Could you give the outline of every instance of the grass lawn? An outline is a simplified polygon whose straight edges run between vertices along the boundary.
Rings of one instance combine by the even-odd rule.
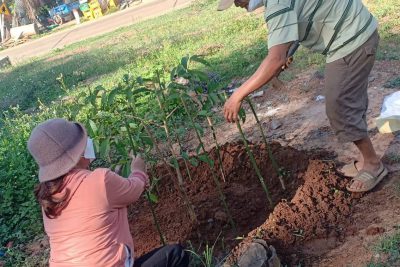
[[[63,94],[56,79],[62,72],[68,87],[79,90],[86,87],[101,84],[107,88],[120,82],[123,74],[130,72],[137,74],[145,74],[157,66],[168,68],[186,54],[204,54],[213,65],[212,70],[221,76],[223,83],[228,83],[233,77],[250,75],[256,68],[267,52],[266,27],[261,14],[249,14],[239,8],[232,8],[224,12],[217,12],[215,1],[202,1],[184,9],[173,12],[163,16],[122,28],[117,31],[76,43],[41,57],[0,72],[0,108],[4,110],[11,105],[18,105],[23,109],[34,107],[39,99],[45,103],[49,103]],[[365,2],[380,21],[380,31],[382,39],[379,59],[400,59],[400,52],[395,45],[400,43],[400,6],[395,4],[396,0],[366,0]],[[323,66],[324,58],[317,54],[310,53],[302,48],[296,56],[296,62],[292,70],[308,68],[312,66]],[[294,77],[289,73],[288,77]]]

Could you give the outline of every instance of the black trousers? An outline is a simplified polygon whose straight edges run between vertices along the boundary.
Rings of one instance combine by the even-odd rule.
[[[189,267],[189,254],[179,245],[167,245],[156,249],[134,260],[134,267]]]

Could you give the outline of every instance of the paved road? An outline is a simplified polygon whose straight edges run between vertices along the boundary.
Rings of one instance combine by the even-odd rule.
[[[113,31],[121,27],[133,24],[143,20],[161,15],[176,9],[182,8],[188,6],[192,0],[157,0],[152,2],[142,4],[138,6],[123,10],[90,22],[87,22],[69,29],[49,35],[44,37],[0,52],[0,57],[9,56],[12,63],[17,63],[33,57],[39,56],[47,53],[54,49],[63,47],[66,45],[98,35]]]

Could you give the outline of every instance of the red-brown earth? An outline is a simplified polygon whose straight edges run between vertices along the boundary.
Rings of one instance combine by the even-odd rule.
[[[222,259],[231,248],[237,246],[230,258],[234,259],[252,238],[263,238],[276,247],[282,259],[289,264],[301,262],[302,256],[299,245],[308,240],[342,236],[346,218],[351,212],[352,196],[344,191],[347,180],[336,173],[332,159],[333,155],[326,152],[316,151],[301,151],[288,147],[283,147],[277,143],[271,145],[274,156],[286,173],[284,177],[287,190],[283,190],[269,159],[264,144],[250,145],[273,199],[273,206],[269,205],[265,193],[251,164],[243,144],[237,142],[225,145],[220,149],[227,181],[221,183],[231,214],[237,226],[236,230],[230,226],[227,214],[222,205],[209,166],[203,163],[196,167],[190,167],[192,182],[185,175],[185,188],[197,215],[198,223],[192,222],[176,187],[176,178],[170,176],[165,167],[159,167],[157,174],[159,181],[158,203],[154,207],[164,235],[169,242],[190,243],[195,248],[216,242],[217,255]],[[153,220],[148,204],[144,199],[130,207],[130,222],[135,244],[136,255],[138,256],[160,245],[160,238],[153,224]],[[216,150],[212,149],[209,156],[215,161],[214,171],[220,178]]]

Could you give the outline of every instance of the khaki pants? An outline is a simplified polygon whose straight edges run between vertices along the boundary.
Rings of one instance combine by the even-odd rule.
[[[338,138],[342,142],[352,142],[368,137],[367,128],[366,114],[368,106],[368,96],[367,92],[368,84],[368,77],[374,64],[376,51],[379,43],[379,35],[376,30],[369,39],[361,46],[356,50],[343,58],[337,60],[326,65],[325,76],[326,102],[326,112],[331,125],[335,132]]]

